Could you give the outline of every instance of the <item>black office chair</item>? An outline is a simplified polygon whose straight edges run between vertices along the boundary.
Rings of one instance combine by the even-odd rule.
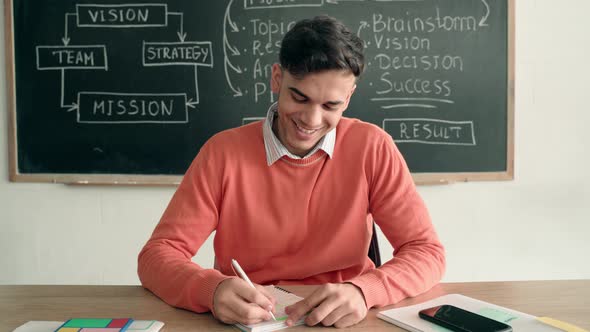
[[[373,225],[373,232],[371,240],[368,251],[368,255],[370,259],[374,262],[375,266],[378,267],[381,265],[381,260],[380,253],[377,236],[376,227],[374,222]]]

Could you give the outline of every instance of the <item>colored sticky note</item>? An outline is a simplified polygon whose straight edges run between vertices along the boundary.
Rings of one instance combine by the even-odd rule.
[[[121,332],[126,331],[129,326],[133,321],[133,320],[129,318],[114,319],[96,318],[75,318],[67,321],[54,332]]]
[[[438,332],[454,332],[444,327],[437,325],[435,325],[433,324],[432,328]]]
[[[579,327],[553,318],[547,317],[538,317],[537,319],[542,322],[546,324],[568,332],[587,332],[587,331]]]
[[[79,332],[80,328],[76,327],[69,327],[71,328],[65,327],[61,327],[56,330],[56,332]]]
[[[518,318],[518,317],[514,315],[507,312],[492,308],[484,308],[477,312],[480,315],[500,322],[507,323]]]
[[[129,322],[129,319],[112,319],[110,323],[109,323],[107,327],[110,328],[122,328],[126,326]]]
[[[63,326],[64,327],[72,327],[85,328],[83,327],[92,328],[103,328],[108,326],[108,325],[111,321],[111,319],[96,319],[78,318],[74,318],[76,319],[71,319],[66,322]]]

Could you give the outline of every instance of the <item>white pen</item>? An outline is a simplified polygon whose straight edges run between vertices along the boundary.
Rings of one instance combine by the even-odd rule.
[[[232,259],[231,262],[234,268],[241,278],[247,282],[249,286],[255,289],[255,287],[250,280],[241,267],[235,259]],[[276,319],[272,312],[270,310],[269,313],[273,319],[274,320],[276,321]]]

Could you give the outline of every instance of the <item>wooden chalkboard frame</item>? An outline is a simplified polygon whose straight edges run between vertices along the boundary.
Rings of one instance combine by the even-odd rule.
[[[139,175],[117,174],[47,174],[43,173],[35,174],[21,174],[18,170],[16,108],[16,99],[14,47],[13,0],[4,0],[5,32],[5,50],[7,89],[9,178],[13,182],[32,182],[95,185],[178,185],[182,179],[182,175]],[[507,85],[507,143],[506,170],[499,172],[467,172],[445,173],[412,173],[415,183],[420,185],[439,184],[445,184],[457,182],[510,180],[514,180],[514,117],[515,75],[515,0],[506,0],[508,8],[507,18],[508,24]]]
[[[446,173],[413,173],[413,178],[416,184],[445,184],[457,182],[480,181],[487,181],[510,180],[514,180],[514,111],[515,89],[515,0],[507,0],[508,13],[507,14],[508,25],[507,46],[508,44],[507,55],[507,103],[506,108],[507,112],[506,135],[507,133],[506,162],[506,170],[499,172],[468,172]]]

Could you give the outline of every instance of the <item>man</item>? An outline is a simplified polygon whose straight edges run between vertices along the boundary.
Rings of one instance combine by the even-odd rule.
[[[363,42],[340,23],[326,15],[298,22],[284,37],[280,52],[280,63],[272,67],[271,88],[278,96],[278,102],[270,107],[266,120],[219,133],[206,142],[193,162],[150,239],[140,253],[138,271],[142,284],[169,304],[197,312],[211,311],[222,322],[249,324],[269,319],[274,299],[260,284],[321,284],[312,295],[286,309],[289,325],[307,313],[306,323],[340,327],[350,326],[362,320],[370,308],[394,303],[427,290],[440,280],[445,266],[444,250],[438,239],[424,204],[417,192],[404,160],[389,135],[375,125],[342,116],[356,87],[356,81],[364,69]],[[367,255],[374,219],[395,249],[395,257],[377,269]],[[192,262],[191,258],[213,231],[217,269],[205,269]],[[234,275],[230,261],[236,258],[256,286],[256,290]]]

